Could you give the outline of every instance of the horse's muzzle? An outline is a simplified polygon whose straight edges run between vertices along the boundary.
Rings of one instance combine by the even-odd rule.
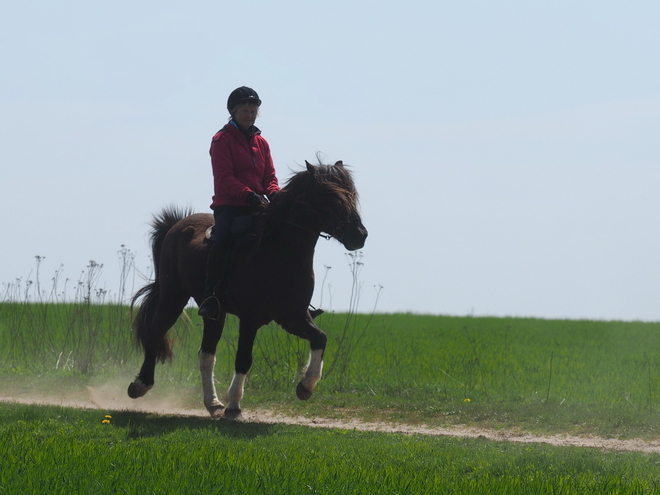
[[[350,251],[354,251],[362,248],[365,244],[368,233],[367,229],[361,224],[357,229],[347,232],[340,240],[346,249]]]

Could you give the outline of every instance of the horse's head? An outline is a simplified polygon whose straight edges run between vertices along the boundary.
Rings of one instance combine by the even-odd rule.
[[[273,227],[284,222],[312,232],[329,234],[340,242],[350,251],[363,248],[368,232],[362,223],[358,208],[358,195],[350,172],[340,160],[333,165],[322,165],[314,166],[306,161],[306,169],[296,173],[289,180],[284,188],[275,197],[273,203],[274,208],[266,208],[268,222]]]
[[[322,232],[329,234],[343,244],[345,248],[351,251],[359,249],[364,246],[368,232],[362,222],[358,209],[358,195],[350,172],[340,160],[333,165],[323,165],[315,166],[306,162],[308,178],[310,185],[309,203],[314,205],[314,209],[318,212],[318,226]]]

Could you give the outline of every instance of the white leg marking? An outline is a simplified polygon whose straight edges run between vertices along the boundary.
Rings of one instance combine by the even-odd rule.
[[[316,350],[310,351],[310,358],[304,375],[300,383],[306,389],[311,392],[313,391],[317,383],[322,378],[323,358],[323,350]]]
[[[218,399],[216,392],[214,381],[214,368],[216,360],[215,355],[202,352],[200,348],[198,355],[203,391],[204,403],[205,407],[212,413],[212,409],[218,409],[224,407]]]
[[[243,396],[244,390],[244,383],[246,378],[246,374],[235,373],[232,380],[231,384],[227,393],[227,402],[228,400],[227,409],[230,410],[240,410],[240,402]]]

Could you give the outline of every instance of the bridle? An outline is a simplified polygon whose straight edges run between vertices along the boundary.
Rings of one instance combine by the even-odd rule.
[[[308,227],[303,226],[290,220],[286,220],[285,223],[310,233],[316,234],[316,231],[308,228]],[[318,232],[318,236],[327,240],[329,240],[334,237],[336,238],[334,235],[330,234],[326,234],[322,232]],[[334,229],[335,231],[340,227],[338,227]]]

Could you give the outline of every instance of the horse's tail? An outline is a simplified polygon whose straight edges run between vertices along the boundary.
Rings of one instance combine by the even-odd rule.
[[[154,215],[152,223],[152,230],[150,236],[154,266],[154,280],[150,283],[138,290],[131,300],[130,309],[133,316],[133,309],[138,300],[142,300],[133,321],[132,327],[136,345],[145,349],[151,329],[151,323],[154,317],[160,296],[160,258],[163,243],[166,235],[177,222],[193,213],[190,208],[180,209],[172,205],[163,209],[159,215]],[[165,334],[158,344],[157,353],[157,359],[162,362],[172,359],[172,349],[169,337]]]

